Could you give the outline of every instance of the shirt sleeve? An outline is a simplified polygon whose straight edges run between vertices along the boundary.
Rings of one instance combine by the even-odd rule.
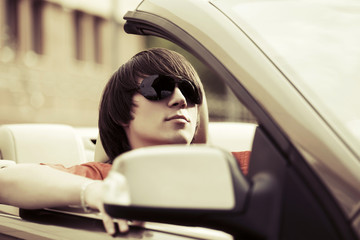
[[[95,162],[89,162],[80,165],[76,165],[69,167],[64,167],[63,165],[59,164],[40,164],[43,165],[50,166],[50,167],[63,171],[77,175],[78,175],[92,179],[97,180],[102,180],[106,178],[110,170],[112,165],[107,163]]]
[[[249,163],[250,159],[251,151],[242,151],[240,152],[232,152],[233,155],[236,159],[240,166],[241,170],[245,176],[246,175],[248,174]]]

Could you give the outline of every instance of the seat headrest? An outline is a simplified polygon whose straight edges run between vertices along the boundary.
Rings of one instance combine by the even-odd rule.
[[[56,163],[61,164],[67,167],[72,165],[79,164],[86,162],[86,157],[82,141],[73,128],[67,125],[55,124],[10,124],[0,126],[0,159],[12,160],[18,163]]]

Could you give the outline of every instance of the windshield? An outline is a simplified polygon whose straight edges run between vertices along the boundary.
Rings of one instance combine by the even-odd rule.
[[[349,0],[305,0],[283,1],[230,1],[230,12],[226,12],[269,57],[322,117],[334,130],[353,150],[358,151],[360,144],[360,17],[360,2]]]

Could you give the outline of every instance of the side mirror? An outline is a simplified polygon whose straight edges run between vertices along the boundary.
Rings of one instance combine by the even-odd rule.
[[[247,180],[242,174],[234,157],[229,153],[216,148],[200,145],[190,146],[170,145],[144,148],[131,151],[121,155],[115,160],[111,171],[105,181],[107,186],[104,196],[104,206],[107,213],[114,218],[123,218],[137,220],[196,226],[210,227],[226,231],[226,226],[219,224],[219,220],[229,215],[244,212],[250,185]],[[125,182],[128,190],[124,191]]]

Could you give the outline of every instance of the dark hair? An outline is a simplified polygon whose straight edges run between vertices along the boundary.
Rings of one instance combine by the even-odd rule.
[[[189,62],[179,53],[169,50],[161,48],[153,48],[138,53],[127,62],[121,66],[111,77],[104,90],[99,111],[99,120],[98,124],[99,128],[100,138],[104,149],[109,158],[110,163],[121,153],[131,150],[129,142],[123,126],[129,123],[133,118],[132,113],[132,109],[134,105],[132,101],[134,95],[138,89],[138,78],[142,78],[147,75],[152,75],[156,74],[172,76],[179,76],[187,78],[194,83],[201,97],[203,96],[201,90],[199,78],[195,70]]]

